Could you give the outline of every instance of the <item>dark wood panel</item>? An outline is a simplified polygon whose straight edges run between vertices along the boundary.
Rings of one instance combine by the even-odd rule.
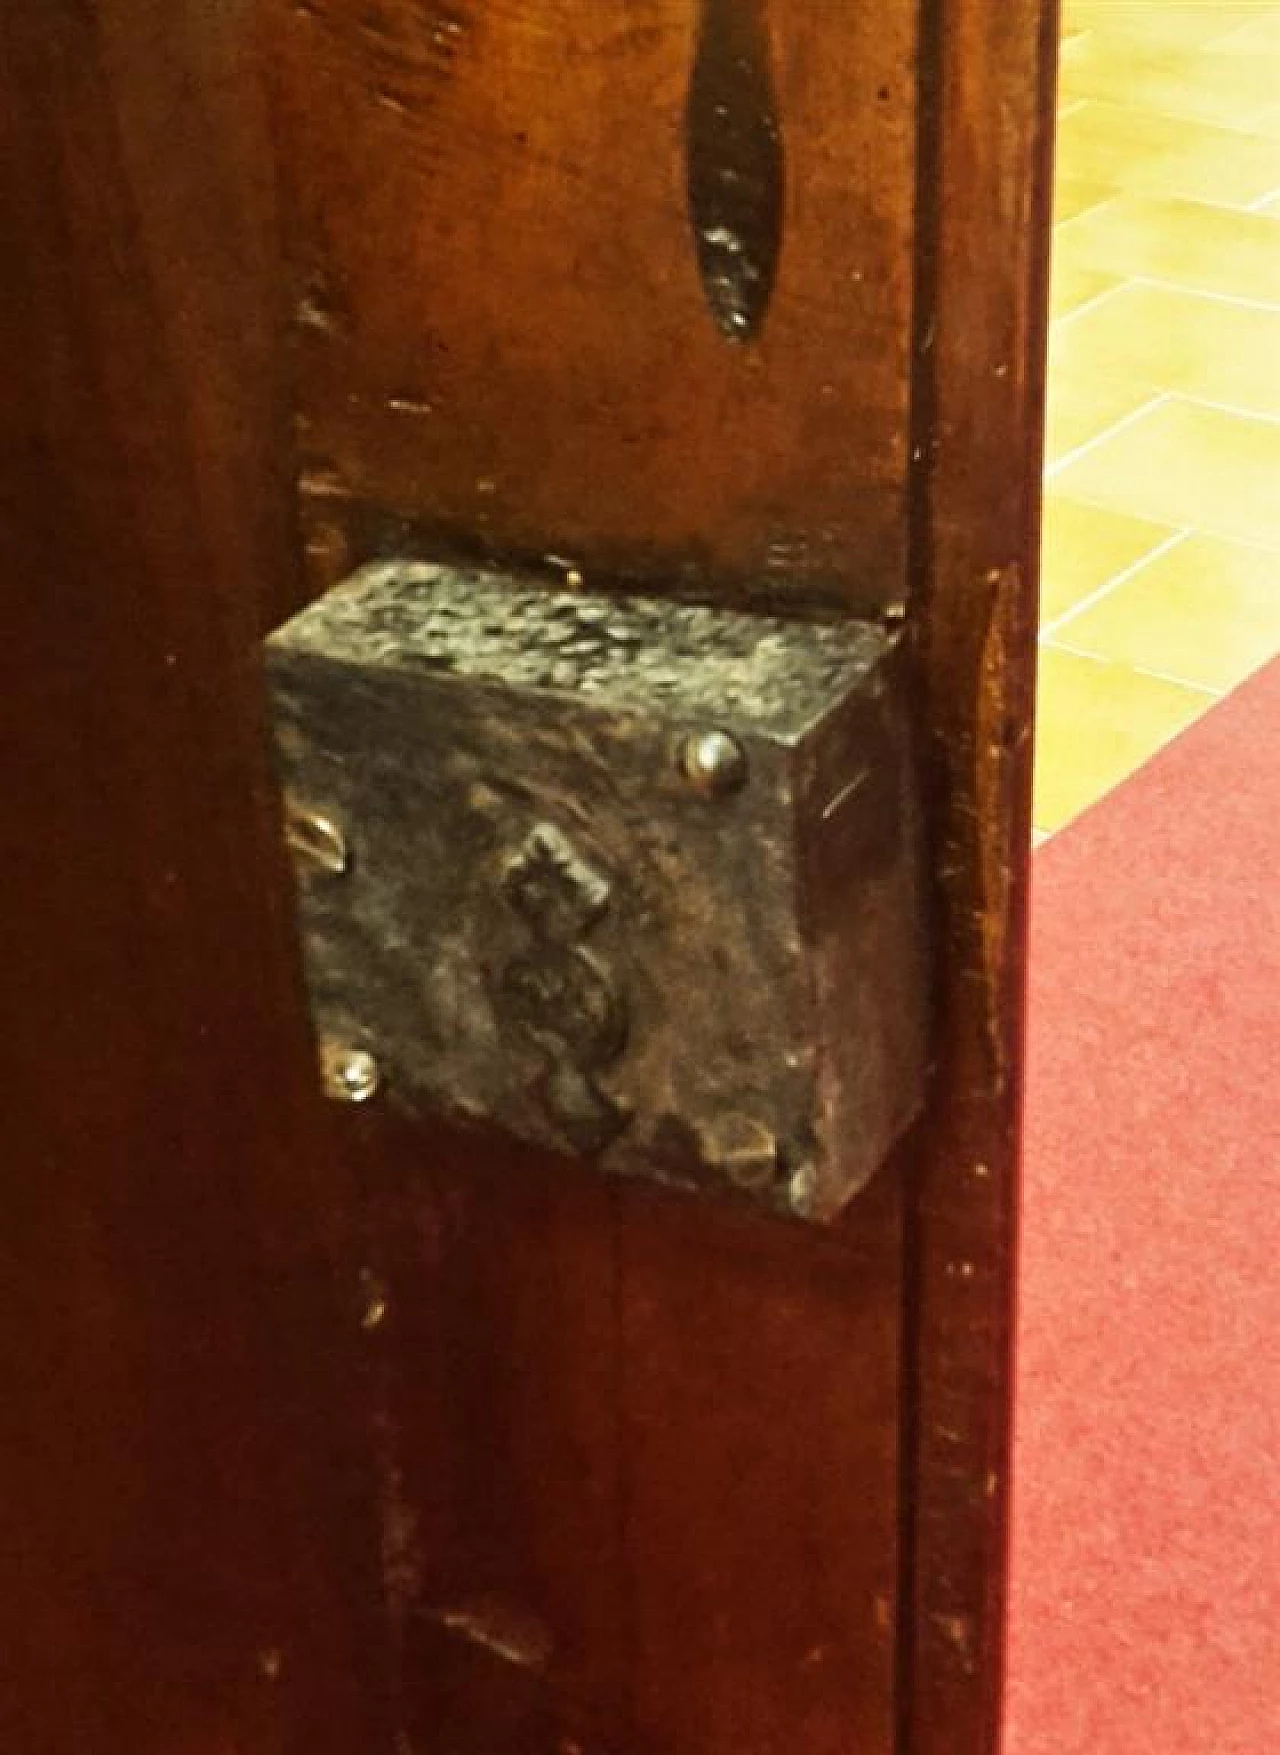
[[[1031,3],[989,19],[959,3],[923,9],[922,104],[914,110],[915,9],[820,19],[798,7],[740,8],[738,51],[764,25],[787,173],[778,289],[758,340],[728,348],[697,285],[679,168],[698,7],[654,5],[647,37],[579,5],[456,11],[312,4],[287,14],[277,39],[287,196],[292,219],[302,488],[318,584],[368,549],[417,538],[378,521],[370,506],[403,515],[427,543],[458,539],[684,589],[743,595],[759,583],[802,604],[884,605],[896,597],[905,539],[927,721],[946,957],[934,1112],[913,1182],[906,1301],[911,1352],[898,1411],[908,1441],[903,1500],[888,1496],[908,1535],[899,1730],[904,1746],[975,1751],[992,1746],[999,1671],[1021,956],[1038,461],[1040,292],[1050,21]],[[627,1510],[600,1577],[578,1582],[615,1644],[589,1662],[564,1699],[617,1697],[627,1671],[646,1706],[612,1734],[633,1739],[651,1730],[691,1751],[716,1738],[845,1735],[883,1696],[846,1651],[828,1722],[809,1716],[801,1684],[715,1686],[715,1643],[690,1642],[689,1595],[660,1573],[648,1581],[620,1670],[617,1580],[643,1504],[678,1505],[669,1453],[648,1454],[631,1438]],[[700,1253],[718,1265],[702,1282],[728,1426],[785,1400],[782,1364],[756,1382],[731,1353],[733,1272],[715,1255],[715,1222],[691,1217],[688,1248],[665,1236],[661,1267],[619,1256],[617,1301],[643,1300],[650,1324],[656,1419],[687,1449],[693,1414],[661,1361],[681,1357],[677,1322]],[[673,1637],[709,1664],[674,1718],[644,1679],[648,1637],[674,1603]],[[688,1535],[693,1554],[730,1553],[752,1521],[729,1494],[712,1495]],[[841,180],[841,219],[789,232],[823,152]],[[887,1332],[898,1297],[897,1230],[875,1233],[882,1274],[862,1343]],[[790,1287],[818,1333],[839,1334],[810,1257]],[[885,1485],[870,1456],[810,1428],[813,1455]],[[765,1520],[788,1498],[777,1436],[762,1433]],[[879,300],[848,299],[844,274],[873,250]],[[833,82],[790,84],[789,31]],[[813,1581],[784,1541],[773,1604]],[[738,1653],[750,1650],[751,1611],[725,1581]],[[619,1420],[633,1395],[606,1373],[592,1393]],[[524,1541],[562,1516],[545,1502],[525,1508]],[[829,1504],[817,1518],[829,1557],[845,1529]],[[644,114],[625,139],[602,134],[619,112]],[[439,23],[449,50],[423,58],[424,30]],[[523,1308],[509,1331],[548,1344]],[[473,1563],[495,1515],[491,1504],[470,1537]],[[833,482],[849,534],[831,542]],[[644,1232],[629,1212],[616,1235],[634,1245]],[[556,1385],[585,1370],[560,1354]],[[827,401],[829,422],[792,419]],[[527,1412],[495,1431],[532,1433]],[[512,1237],[492,1270],[506,1284]],[[901,343],[914,323],[910,375]]]
[[[903,595],[911,270],[915,20],[910,6],[814,8],[803,0],[635,0],[623,9],[580,0],[485,4],[480,0],[278,1],[273,46],[291,249],[301,440],[318,583],[378,543],[361,508],[405,513],[433,541],[562,559],[565,565],[695,590],[728,578],[797,598],[880,605]],[[758,335],[740,346],[717,327],[701,275],[697,218],[710,281],[742,261],[773,292]],[[720,198],[768,182],[776,155],[781,203]],[[690,207],[690,153],[701,194]]]
[[[767,184],[769,140],[717,146],[715,82],[697,49],[727,32],[723,0],[633,0],[623,20],[585,0],[268,5],[295,280],[277,271],[247,2],[14,0],[0,15],[0,185],[8,258],[0,289],[6,561],[6,899],[0,1015],[13,1095],[3,1194],[4,1367],[0,1739],[25,1751],[381,1751],[402,1719],[434,1755],[984,1754],[994,1748],[998,1705],[1037,455],[1049,24],[1035,0],[996,10],[965,0],[925,7],[924,108],[914,114],[916,6],[840,9],[742,0],[750,106],[774,105],[782,147],[781,248],[757,340],[727,340],[714,279],[738,270],[688,228],[684,127],[690,81],[712,110],[695,134]],[[947,952],[934,1108],[916,1166],[891,1167],[829,1237],[362,1115],[319,1111],[300,1006],[262,735],[257,641],[299,598],[280,370],[287,291],[313,589],[402,514],[423,538],[544,555],[681,589],[883,607],[912,575]]]
[[[911,1559],[912,1595],[904,1648],[904,1745],[911,1755],[989,1755],[1000,1736],[1016,1245],[1046,301],[1057,19],[1053,0],[991,6],[983,0],[941,0],[931,10],[922,106],[914,515],[915,618],[923,667],[943,939],[937,1094],[922,1150],[909,1230]]]
[[[0,1744],[23,1755],[372,1750],[378,1746],[379,1649],[363,1456],[337,1259],[344,1251],[345,1180],[311,1098],[260,720],[256,642],[290,602],[290,510],[282,464],[267,158],[242,5],[14,0],[0,11],[0,201],[6,265],[0,280],[0,471],[4,540],[3,937],[0,1026],[8,1075],[0,1203],[2,1259]]]
[[[904,594],[914,136],[914,14],[821,16],[784,0],[727,10],[714,0],[644,0],[622,17],[581,0],[491,5],[310,3],[274,9],[271,42],[290,253],[299,468],[314,587],[377,548],[474,546],[673,590],[883,608]],[[393,1571],[407,1721],[459,1753],[702,1755],[889,1748],[893,1734],[898,1565],[901,1260],[899,1186],[888,1178],[830,1239],[647,1190],[594,1186],[576,1170],[424,1133],[415,1146],[388,1123],[368,1139],[373,1248],[389,1258],[385,1385],[391,1523],[409,1544]],[[785,178],[776,284],[755,336],[729,341],[702,280],[686,185],[690,134],[715,153],[717,102],[734,103],[730,71],[764,50]],[[689,101],[712,115],[685,129]]]
[[[850,1747],[877,1750],[891,1747],[897,1590],[900,1182],[890,1170],[856,1202],[838,1233],[823,1239],[789,1227],[672,1211],[622,1215],[625,1440],[633,1478],[627,1543],[636,1607],[633,1681],[648,1750],[718,1755],[749,1749],[762,1755],[844,1755]]]
[[[558,1755],[565,1747],[641,1755],[846,1751],[851,1734],[872,1750],[891,1746],[897,1574],[900,1179],[886,1176],[833,1236],[648,1187],[605,1183],[578,1167],[517,1151],[484,1153],[434,1133],[430,1145],[390,1116],[367,1119],[370,1219],[387,1309],[372,1338],[385,1363],[384,1479],[391,1527],[404,1537],[387,1571],[398,1624],[405,1722],[459,1755]]]

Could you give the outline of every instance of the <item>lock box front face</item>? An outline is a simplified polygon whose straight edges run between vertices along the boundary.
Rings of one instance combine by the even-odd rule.
[[[387,1099],[591,1159],[603,1169],[708,1190],[719,1186],[804,1218],[827,1219],[871,1176],[921,1106],[927,1038],[927,965],[916,784],[899,649],[878,623],[811,624],[668,602],[554,590],[529,578],[411,562],[370,564],[298,615],[267,642],[274,734],[296,867],[303,958],[316,1031],[326,1055],[377,1071]]]

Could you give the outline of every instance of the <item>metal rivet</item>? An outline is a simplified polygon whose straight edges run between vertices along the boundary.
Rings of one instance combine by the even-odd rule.
[[[297,864],[304,869],[318,869],[333,875],[343,875],[349,867],[349,850],[342,828],[330,817],[289,796],[285,802],[285,837],[286,843]]]
[[[323,1085],[326,1096],[335,1101],[357,1104],[365,1102],[374,1096],[380,1085],[380,1070],[372,1054],[345,1044],[328,1041],[321,1045],[320,1060]]]
[[[746,1115],[731,1113],[721,1118],[704,1136],[702,1144],[707,1161],[735,1185],[748,1190],[760,1190],[769,1186],[777,1175],[779,1164],[778,1143],[776,1137],[768,1127]]]
[[[802,1217],[807,1217],[812,1214],[814,1200],[816,1193],[816,1179],[813,1167],[805,1164],[792,1175],[789,1185],[790,1204],[793,1212]]]
[[[727,732],[712,730],[693,734],[686,738],[680,746],[678,761],[680,771],[697,792],[721,796],[740,790],[747,778],[747,759],[742,746]]]

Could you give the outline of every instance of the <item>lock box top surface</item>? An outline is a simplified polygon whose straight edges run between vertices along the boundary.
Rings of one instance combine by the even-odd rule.
[[[269,649],[373,669],[414,670],[528,691],[565,694],[675,720],[711,718],[732,731],[789,745],[799,742],[845,696],[873,672],[895,641],[873,622],[810,623],[648,598],[620,597],[556,590],[521,576],[416,562],[373,562],[295,617],[268,642]]]

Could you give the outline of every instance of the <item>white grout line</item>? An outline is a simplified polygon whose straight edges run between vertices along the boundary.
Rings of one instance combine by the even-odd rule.
[[[1252,549],[1274,561],[1280,560],[1280,544],[1243,536],[1224,537],[1199,525],[1185,527],[1184,533],[1188,538],[1207,539],[1234,546]],[[1105,512],[1109,512],[1150,523],[1161,523],[1160,519],[1152,514],[1126,511],[1121,507],[1094,502],[1083,496],[1063,494],[1055,498]]]
[[[1109,439],[1161,405],[1173,399],[1168,392],[1162,392],[1154,395],[1124,416],[1050,463],[1045,470],[1045,482],[1054,480],[1070,465],[1091,451],[1105,440]],[[1052,377],[1049,384],[1052,395]]]
[[[1080,225],[1082,221],[1093,217],[1102,209],[1112,205],[1127,194],[1125,190],[1113,189],[1110,193],[1101,197],[1098,201],[1066,218],[1054,221],[1052,227],[1053,237],[1052,248],[1056,253],[1059,234],[1065,233]]]
[[[1122,274],[1112,286],[1104,286],[1103,290],[1054,318],[1050,327],[1054,331],[1117,293],[1123,293],[1133,286],[1151,286],[1162,293],[1178,293],[1179,298],[1203,298],[1213,305],[1238,305],[1247,311],[1265,311],[1272,317],[1280,310],[1280,298],[1248,298],[1238,293],[1216,293],[1206,286],[1186,286],[1180,281],[1167,281],[1157,274]],[[1083,261],[1077,265],[1090,274],[1113,274],[1113,270],[1091,261]]]
[[[1109,204],[1125,192],[1116,188],[1109,184],[1092,185],[1101,191],[1096,197],[1066,217],[1052,219],[1051,231],[1055,239],[1059,232],[1096,212],[1099,208]],[[1087,182],[1086,178],[1072,178],[1069,172],[1065,180]]]
[[[1138,284],[1176,293],[1184,297],[1202,299],[1210,302],[1266,312],[1273,315],[1280,311],[1280,300],[1263,300],[1235,294],[1225,293],[1197,286],[1190,286],[1167,280],[1158,276],[1143,274],[1136,274],[1131,276],[1127,284]]]
[[[1280,427],[1280,414],[1272,414],[1261,410],[1244,408],[1216,400],[1200,394],[1182,390],[1164,392],[1165,400],[1201,406],[1240,419]]]
[[[1271,542],[1237,533],[1235,529],[1215,523],[1201,521],[1190,528],[1190,536],[1198,540],[1223,543],[1229,546],[1242,546],[1259,551],[1280,563],[1280,542]],[[1081,492],[1071,484],[1068,491],[1060,496],[1071,500],[1074,504],[1104,513],[1127,517],[1151,523],[1162,522],[1159,513],[1096,498],[1088,491]]]
[[[1182,689],[1203,695],[1212,700],[1220,700],[1227,691],[1144,665],[1136,664],[1129,666],[1138,673],[1156,680],[1176,685]]]
[[[1250,211],[1253,206],[1275,199],[1280,190],[1255,198],[1250,205],[1209,196],[1157,191],[1139,190],[1116,186],[1095,206],[1054,223],[1054,231],[1064,229],[1097,212],[1099,206],[1108,206],[1120,201],[1183,208],[1194,208],[1213,213],[1223,213],[1237,216]]]
[[[1092,107],[1116,113],[1131,120],[1136,116],[1146,120],[1155,119],[1184,128],[1188,127],[1261,143],[1271,143],[1271,137],[1257,132],[1248,123],[1240,124],[1220,118],[1214,119],[1184,111],[1170,110],[1148,103],[1137,103],[1118,96],[1098,96],[1076,93],[1070,101],[1086,107]],[[1255,200],[1269,199],[1273,189]],[[1157,150],[1156,157],[1162,157],[1163,153]]]
[[[1104,597],[1111,591],[1139,573],[1158,558],[1185,540],[1192,532],[1186,528],[1181,528],[1173,531],[1153,548],[1106,581],[1061,615],[1040,626],[1040,638],[1050,636],[1066,623]]]
[[[1103,262],[1085,259],[1074,265],[1088,273],[1112,275],[1116,283],[1051,320],[1051,332],[1057,330],[1060,325],[1114,293],[1140,285],[1185,297],[1265,312],[1273,316],[1280,313],[1280,291],[1272,300],[1224,292],[1166,278],[1158,274],[1125,271],[1118,274]],[[1277,238],[1280,241],[1280,220],[1276,220]]]
[[[1218,198],[1209,203],[1239,215],[1258,214],[1267,217],[1263,211],[1266,203],[1274,201],[1280,193],[1279,189],[1270,191],[1246,201],[1230,201],[1223,198]]]
[[[1120,278],[1112,285],[1105,287],[1070,310],[1053,318],[1050,324],[1050,334],[1051,338],[1066,325],[1072,322],[1079,316],[1112,298],[1124,289],[1128,282],[1127,278]]]
[[[1128,282],[1123,280],[1118,280],[1085,299],[1067,311],[1051,316],[1049,326],[1050,345],[1052,345],[1060,329],[1078,316],[1105,302],[1121,291]],[[1089,272],[1106,272],[1099,270],[1089,270]]]
[[[1224,691],[1144,665],[1109,657],[1094,651],[1055,639],[1045,642],[1049,650],[1077,657],[1109,668],[1125,670],[1216,700],[1221,698]]]

